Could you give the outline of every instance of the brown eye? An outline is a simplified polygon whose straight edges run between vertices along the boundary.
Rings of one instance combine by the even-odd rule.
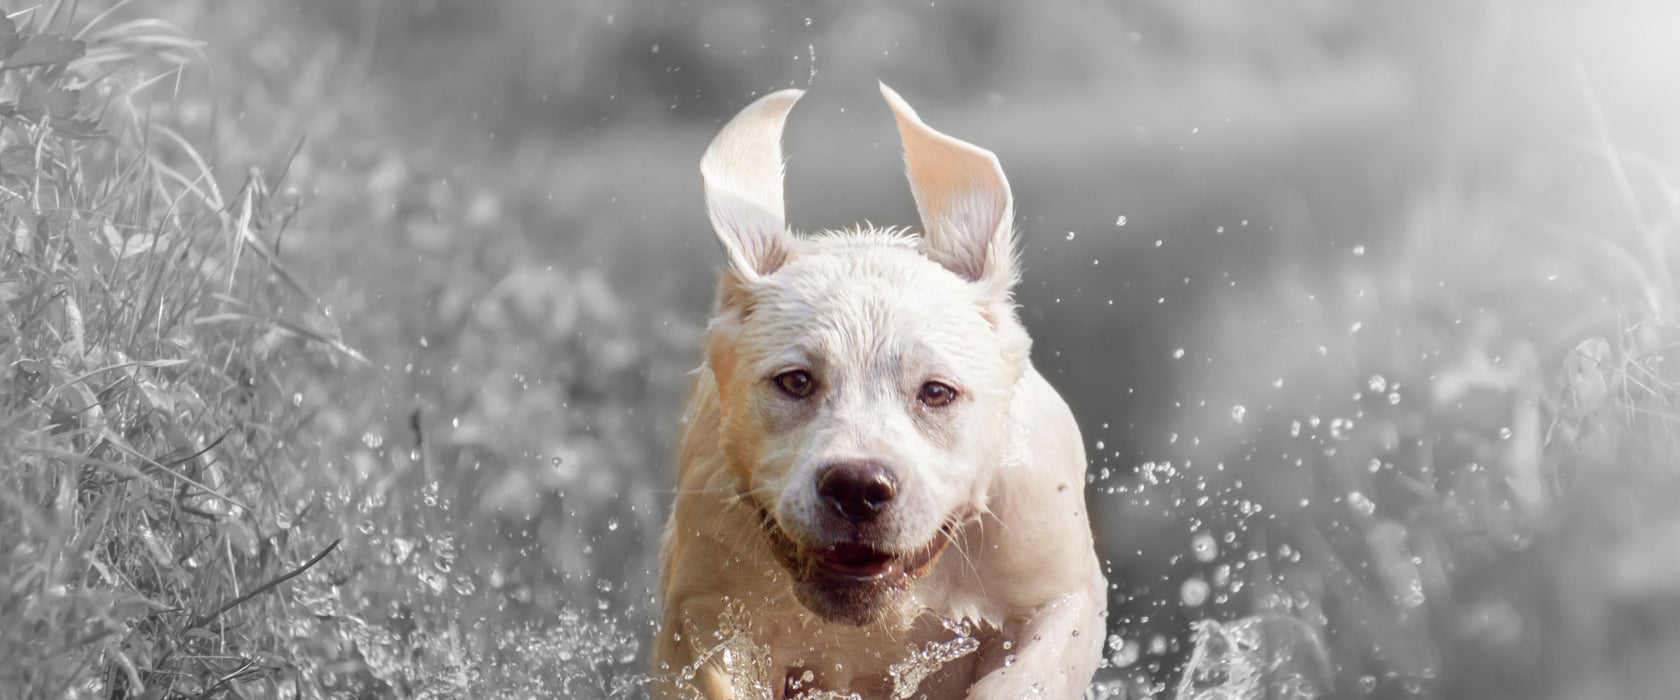
[[[935,381],[930,381],[921,386],[918,398],[925,405],[931,407],[942,407],[951,403],[957,396],[957,391],[948,385]]]
[[[810,373],[804,370],[794,370],[778,374],[774,379],[775,383],[784,393],[796,398],[808,398],[813,391],[815,383]]]

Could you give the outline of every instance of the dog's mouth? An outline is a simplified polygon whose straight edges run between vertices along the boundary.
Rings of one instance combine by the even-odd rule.
[[[805,554],[818,568],[831,575],[848,577],[859,580],[870,580],[906,576],[917,579],[929,571],[949,542],[950,530],[948,526],[941,529],[926,546],[907,554],[898,554],[877,549],[868,545],[857,543],[840,543],[819,550],[805,550]]]
[[[821,549],[802,547],[786,534],[771,513],[761,506],[759,510],[762,525],[769,538],[774,555],[784,567],[800,578],[825,578],[844,583],[876,583],[891,585],[919,578],[930,571],[950,542],[954,524],[947,522],[925,546],[910,552],[894,552],[858,542],[840,542]]]

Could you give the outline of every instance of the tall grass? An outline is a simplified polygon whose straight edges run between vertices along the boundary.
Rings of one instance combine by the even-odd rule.
[[[44,642],[2,662],[28,696],[58,692],[23,675],[47,673],[84,696],[557,697],[635,694],[653,565],[641,538],[658,528],[646,471],[610,468],[649,461],[648,427],[632,421],[650,379],[638,360],[686,337],[656,320],[627,315],[599,275],[560,269],[529,253],[531,233],[498,213],[496,169],[451,162],[454,150],[417,151],[394,139],[380,99],[366,95],[352,46],[309,43],[281,9],[198,3],[132,3],[118,11],[160,12],[216,41],[198,48],[156,19],[123,23],[126,33],[152,27],[146,46],[170,43],[172,64],[140,53],[128,64],[107,55],[114,79],[148,89],[106,109],[94,147],[123,154],[125,197],[154,200],[149,253],[121,256],[75,299],[84,311],[98,299],[144,298],[150,306],[108,334],[127,356],[169,360],[128,370],[142,398],[153,384],[175,403],[121,418],[161,432],[124,436],[147,461],[107,505],[111,521],[64,520],[45,534],[93,547],[98,557],[157,568],[155,543],[174,565],[137,593],[102,579],[83,587],[95,594],[149,601],[142,618],[113,616],[130,626],[76,648]],[[5,477],[39,482],[5,505],[53,516],[54,461]],[[58,327],[41,320],[17,335],[57,348]],[[0,625],[0,646],[35,646],[25,627]],[[16,405],[21,422],[51,408],[53,394]],[[0,435],[17,451],[56,432]],[[97,440],[78,449],[119,465],[132,454],[105,455]],[[131,337],[168,341],[148,355],[128,345]],[[641,324],[657,325],[676,341],[648,343]],[[85,271],[82,255],[62,261],[62,277]],[[125,396],[123,386],[98,384],[92,391]],[[198,481],[171,492],[172,473]],[[145,689],[112,673],[130,667]],[[63,632],[67,617],[41,624]],[[194,450],[158,456],[183,443]]]
[[[277,631],[303,616],[272,594],[333,546],[293,535],[295,521],[309,516],[279,496],[303,414],[277,387],[271,367],[313,344],[328,352],[347,350],[276,311],[298,301],[297,288],[274,252],[289,213],[270,198],[282,173],[253,173],[231,181],[188,138],[150,116],[197,55],[197,44],[164,22],[90,11],[62,1],[17,13],[0,24],[0,282],[0,686],[8,697],[210,697],[234,694],[282,675],[288,666]]]

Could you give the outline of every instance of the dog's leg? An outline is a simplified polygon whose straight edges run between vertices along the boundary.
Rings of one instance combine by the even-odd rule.
[[[987,660],[985,667],[993,669],[970,687],[969,700],[1013,700],[1026,697],[1083,698],[1100,657],[1104,636],[1101,614],[1103,607],[1103,582],[1099,575],[1083,590],[1070,593],[1045,604],[1006,631],[1005,637],[1013,641],[1011,650],[994,649],[1003,657]]]
[[[734,700],[736,697],[731,676],[715,657],[699,663],[703,642],[676,631],[685,629],[696,630],[701,622],[710,627],[715,617],[695,617],[689,606],[676,605],[668,615],[657,639],[658,643],[653,651],[654,680],[650,685],[650,695],[661,700],[678,700],[698,697],[708,700]],[[691,621],[696,625],[684,624]]]
[[[1106,582],[1093,545],[1082,490],[1086,461],[1077,428],[1066,405],[1037,371],[1029,371],[1019,386],[1008,424],[1016,427],[1017,451],[1028,459],[1001,473],[988,505],[992,513],[979,542],[978,576],[993,597],[1008,600],[1012,611],[1003,618],[1003,635],[1012,645],[1010,649],[988,649],[984,675],[971,687],[970,699],[994,699],[1032,697],[1081,698],[1100,660],[1105,637]]]

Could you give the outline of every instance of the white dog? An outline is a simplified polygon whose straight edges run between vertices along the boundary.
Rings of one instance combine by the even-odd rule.
[[[723,128],[700,162],[710,218],[727,258],[681,443],[678,494],[663,540],[665,616],[653,650],[656,696],[720,698],[866,697],[995,698],[1082,697],[1099,661],[1104,637],[1105,582],[1094,548],[1083,492],[1086,465],[1080,433],[1066,404],[1029,362],[1030,340],[1011,301],[1018,274],[1011,193],[994,154],[927,127],[896,93],[881,86],[898,123],[923,234],[871,227],[796,237],[784,221],[781,133],[800,90],[783,90],[755,101]]]

